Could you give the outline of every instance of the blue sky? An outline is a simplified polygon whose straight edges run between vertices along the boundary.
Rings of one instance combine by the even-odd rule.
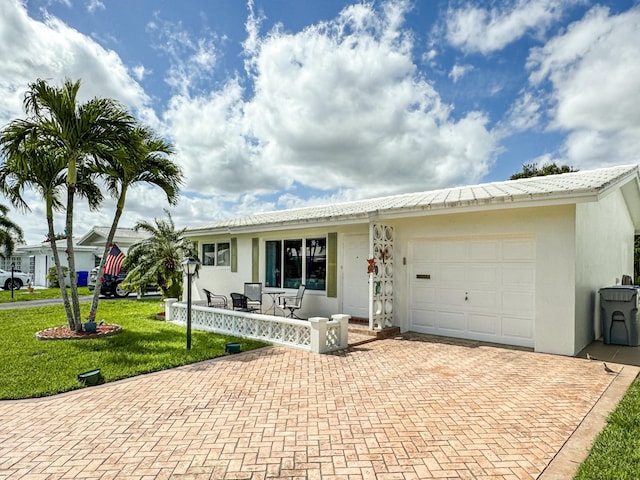
[[[343,0],[209,0],[136,0],[1,0],[4,8],[0,23],[0,126],[23,115],[21,101],[29,82],[41,77],[59,85],[65,77],[82,80],[82,97],[114,97],[176,146],[176,161],[185,169],[186,181],[180,203],[169,210],[180,227],[265,211],[507,179],[527,162],[568,164],[579,169],[639,162],[640,145],[640,7],[637,0],[594,2],[582,0],[424,1],[391,0],[360,3]],[[121,226],[132,226],[137,220],[161,217],[167,205],[156,190],[141,186],[130,193]],[[34,194],[31,198],[32,214],[11,213],[11,218],[24,226],[28,243],[40,242],[46,235],[42,205]],[[94,225],[110,225],[114,203],[107,201],[99,212],[90,214],[79,201],[76,220],[77,237]],[[56,223],[62,231],[63,216]]]

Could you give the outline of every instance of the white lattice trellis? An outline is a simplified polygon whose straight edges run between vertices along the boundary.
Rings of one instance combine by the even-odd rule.
[[[373,224],[371,227],[371,244],[372,257],[374,260],[374,270],[371,276],[370,297],[371,304],[370,313],[370,325],[372,329],[380,329],[393,326],[393,295],[394,287],[393,283],[394,273],[394,232],[393,227],[380,224]]]

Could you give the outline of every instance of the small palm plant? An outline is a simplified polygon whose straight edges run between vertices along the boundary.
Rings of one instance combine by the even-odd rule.
[[[155,219],[155,225],[145,221],[138,222],[133,229],[137,231],[143,230],[149,234],[148,238],[131,246],[122,267],[128,271],[123,287],[140,291],[145,291],[148,286],[156,284],[160,290],[163,298],[179,298],[181,294],[183,273],[181,263],[185,257],[192,255],[193,244],[183,236],[186,229],[177,230],[169,212],[166,209],[167,219]]]

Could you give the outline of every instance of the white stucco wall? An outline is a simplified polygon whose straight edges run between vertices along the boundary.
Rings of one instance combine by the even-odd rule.
[[[368,233],[368,224],[354,224],[323,228],[313,228],[305,229],[297,228],[280,231],[270,231],[240,234],[189,236],[190,239],[198,242],[199,256],[202,251],[202,244],[210,243],[229,242],[232,237],[237,239],[237,272],[232,272],[230,267],[201,266],[199,276],[195,281],[195,286],[198,292],[193,294],[194,299],[207,299],[201,289],[205,288],[215,293],[224,295],[229,298],[231,292],[244,292],[244,283],[252,281],[252,238],[259,238],[259,281],[264,283],[265,273],[265,242],[269,240],[278,240],[320,237],[325,236],[330,232],[336,232],[338,236],[338,246],[341,245],[341,236],[346,234],[363,233]],[[308,317],[311,313],[315,316],[329,316],[340,313],[340,297],[342,290],[342,276],[338,265],[338,297],[327,297],[326,291],[307,290],[304,296],[303,307],[299,313],[303,317]],[[263,295],[263,309],[271,306],[271,297]],[[286,289],[286,295],[295,294],[296,290]],[[281,290],[271,288],[270,290]]]
[[[574,350],[578,352],[593,340],[601,337],[601,327],[599,315],[599,300],[598,289],[620,283],[623,274],[633,275],[634,227],[622,193],[619,188],[597,202],[578,204],[576,210],[576,281],[575,302],[576,306],[575,341]]]
[[[574,354],[574,290],[573,286],[575,249],[574,230],[574,205],[542,208],[529,208],[509,209],[478,213],[442,215],[382,222],[395,227],[396,239],[394,271],[395,277],[394,322],[405,332],[408,327],[408,269],[411,259],[406,257],[410,240],[449,237],[464,237],[470,239],[483,236],[532,235],[536,240],[535,342],[535,351],[570,355]]]
[[[542,207],[525,207],[470,213],[442,214],[401,219],[380,219],[375,221],[395,228],[394,267],[394,323],[404,331],[408,329],[409,292],[407,275],[411,259],[407,258],[409,241],[420,239],[453,238],[468,238],[492,236],[526,235],[535,238],[536,246],[535,315],[535,351],[573,356],[593,338],[593,297],[595,289],[613,282],[624,273],[633,273],[633,226],[620,191],[615,191],[598,202]],[[191,236],[200,246],[204,243],[229,242],[232,236],[238,240],[238,272],[231,272],[230,267],[202,267],[196,283],[199,298],[203,298],[202,287],[228,296],[231,291],[243,292],[243,283],[251,280],[251,239],[257,236],[260,240],[259,281],[264,281],[264,249],[266,240],[322,236],[330,232],[338,232],[338,246],[342,245],[342,236],[346,234],[363,234],[368,232],[368,224],[353,224],[326,228],[294,229],[279,231],[226,235]],[[341,312],[342,276],[338,274],[338,298],[328,298],[325,291],[307,291],[302,316],[314,315],[327,316]]]

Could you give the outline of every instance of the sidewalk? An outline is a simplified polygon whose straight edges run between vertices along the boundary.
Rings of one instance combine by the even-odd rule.
[[[52,305],[58,304],[62,304],[62,298],[54,298],[50,299],[44,299],[24,301],[8,302],[4,303],[0,303],[0,310],[5,310],[19,308],[25,308]],[[91,295],[79,296],[80,302],[87,302],[92,300],[93,296]]]

